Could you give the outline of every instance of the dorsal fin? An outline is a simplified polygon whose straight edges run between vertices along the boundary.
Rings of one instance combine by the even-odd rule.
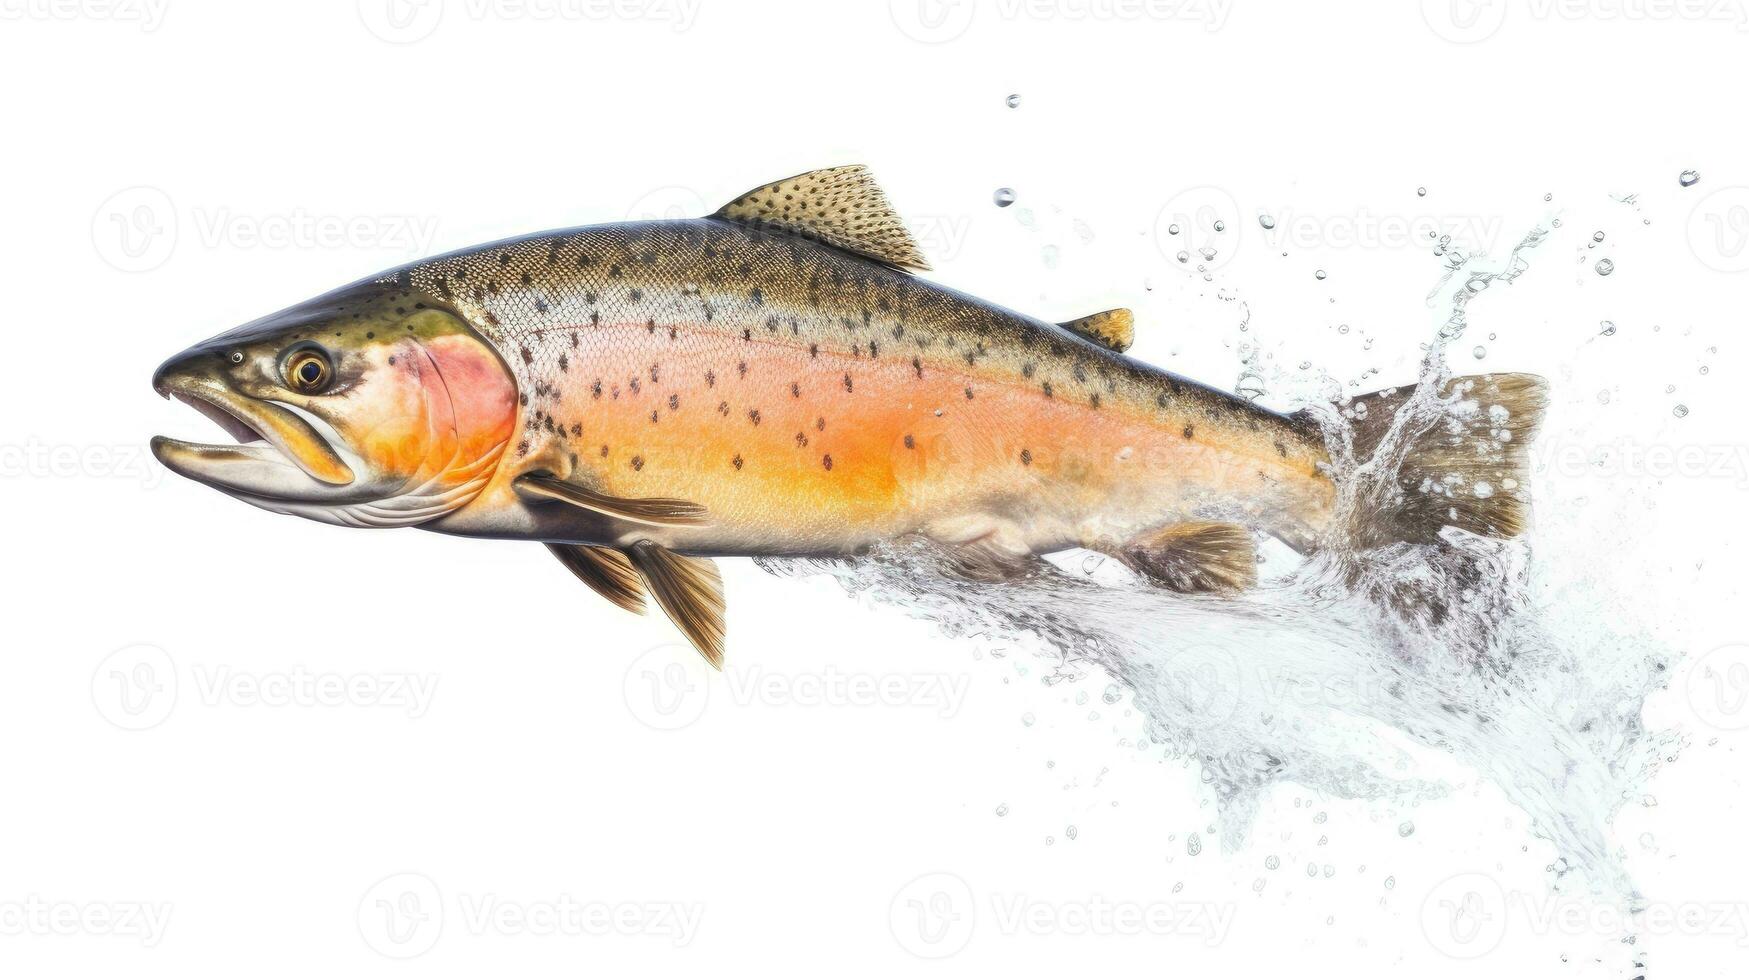
[[[1118,352],[1126,351],[1133,342],[1133,314],[1129,309],[1119,308],[1094,314],[1058,324],[1063,328]]]
[[[928,270],[929,265],[907,229],[865,166],[851,165],[808,172],[753,189],[720,209],[712,217],[763,229],[781,231],[808,238],[903,269]]]

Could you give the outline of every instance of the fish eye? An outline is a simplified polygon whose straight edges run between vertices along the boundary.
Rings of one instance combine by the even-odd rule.
[[[234,351],[230,354],[229,359],[232,364],[241,364],[244,360],[245,357],[242,351]]]
[[[306,348],[294,352],[286,361],[283,370],[284,377],[292,388],[303,394],[316,394],[328,387],[333,375],[332,366],[327,354],[320,349]]]

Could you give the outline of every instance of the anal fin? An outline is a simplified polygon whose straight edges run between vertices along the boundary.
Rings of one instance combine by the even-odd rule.
[[[1241,590],[1255,585],[1257,577],[1257,560],[1254,541],[1248,529],[1236,524],[1215,522],[1189,522],[1162,527],[1145,533],[1120,547],[1116,556],[1130,568],[1161,587],[1180,592],[1209,592]]]
[[[725,636],[724,620],[725,604],[720,573],[711,559],[682,556],[648,541],[633,545],[626,554],[651,595],[673,622],[714,668],[723,669]]]
[[[623,553],[610,548],[548,542],[546,546],[577,578],[614,604],[631,612],[641,614],[645,613],[645,596],[640,577],[630,561]]]

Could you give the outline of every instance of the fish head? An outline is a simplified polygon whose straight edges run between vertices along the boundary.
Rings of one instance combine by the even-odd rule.
[[[170,470],[263,508],[347,526],[406,526],[432,521],[467,504],[490,481],[515,429],[518,393],[514,376],[490,343],[450,306],[401,284],[366,281],[244,325],[196,345],[164,362],[153,375],[154,390],[198,409],[236,439],[235,445],[200,444],[159,436],[152,441],[153,454]]]

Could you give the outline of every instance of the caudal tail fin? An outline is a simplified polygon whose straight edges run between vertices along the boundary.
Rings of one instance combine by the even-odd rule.
[[[1546,382],[1529,374],[1492,374],[1452,378],[1444,384],[1430,411],[1401,412],[1416,390],[1413,385],[1360,396],[1348,407],[1353,455],[1370,477],[1365,500],[1359,500],[1352,516],[1352,542],[1364,548],[1400,542],[1433,543],[1446,526],[1489,537],[1510,538],[1525,532],[1531,519],[1528,486],[1529,449],[1546,407]]]

